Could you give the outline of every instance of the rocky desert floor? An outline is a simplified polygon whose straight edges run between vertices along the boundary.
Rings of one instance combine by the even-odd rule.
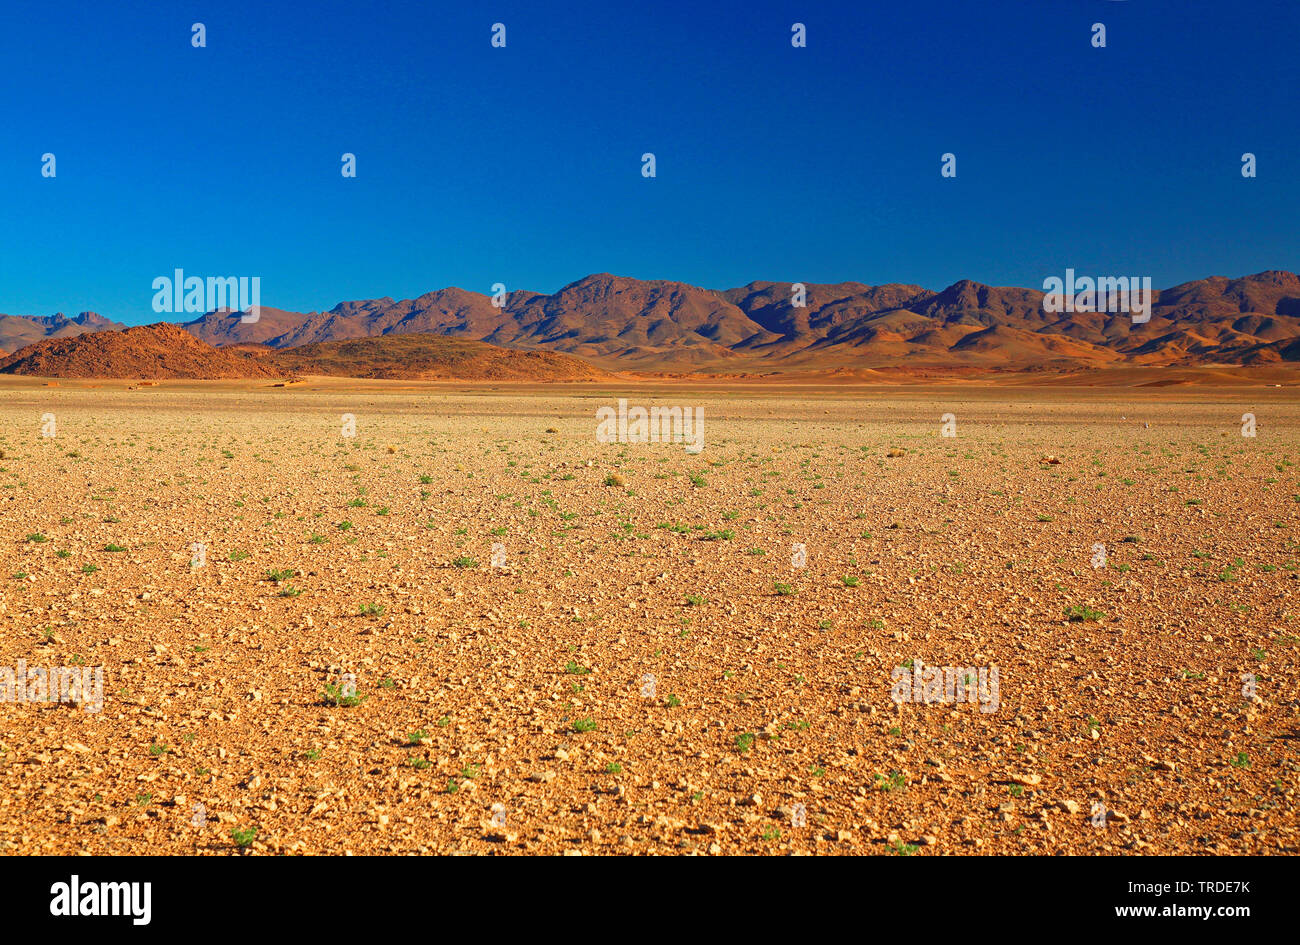
[[[349,382],[273,388],[244,383],[76,384],[9,380],[0,396],[0,667],[102,667],[102,705],[32,701],[14,685],[0,704],[0,848],[11,854],[1087,854],[1295,854],[1300,763],[1300,398],[1295,390],[786,389],[773,386],[496,388]],[[705,448],[694,456],[675,444],[597,443],[595,412],[622,397],[634,404],[703,407]],[[898,700],[895,679],[926,666],[997,675],[996,698]],[[1243,413],[1255,415],[1255,437],[1243,436]]]

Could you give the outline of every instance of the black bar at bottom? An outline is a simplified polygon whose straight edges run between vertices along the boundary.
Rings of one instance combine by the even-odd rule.
[[[628,858],[596,865],[575,858],[566,866],[469,858],[244,858],[7,858],[0,893],[8,931],[113,929],[130,937],[202,929],[255,932],[259,939],[274,931],[366,935],[397,915],[436,925],[461,916],[495,935],[516,930],[535,933],[548,923],[558,930],[581,915],[580,925],[589,930],[606,920],[610,934],[658,917],[683,933],[702,924],[750,923],[772,909],[798,924],[858,916],[887,924],[891,915],[910,926],[922,916],[953,933],[960,916],[998,916],[998,927],[1009,933],[1022,924],[1051,921],[1082,931],[1136,926],[1184,930],[1192,923],[1226,935],[1263,916],[1277,923],[1288,911],[1281,898],[1292,886],[1292,865],[1281,858],[851,858],[799,858],[784,865],[731,861],[714,873],[717,858],[701,858],[694,866]]]

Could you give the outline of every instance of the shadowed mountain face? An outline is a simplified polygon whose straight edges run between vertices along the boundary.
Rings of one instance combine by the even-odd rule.
[[[911,366],[962,366],[1019,370],[1082,368],[1123,363],[1145,365],[1250,364],[1300,360],[1300,278],[1291,272],[1271,271],[1236,279],[1211,277],[1155,292],[1149,321],[1135,324],[1127,312],[1051,312],[1043,310],[1044,294],[1036,289],[992,287],[965,279],[939,292],[912,285],[806,284],[800,306],[791,283],[758,282],[719,292],[672,281],[644,281],[603,274],[588,276],[548,296],[523,290],[507,294],[498,308],[489,296],[456,288],[437,290],[413,299],[381,298],[340,303],[328,312],[298,313],[263,306],[258,322],[246,323],[236,311],[210,312],[183,326],[197,338],[217,347],[250,343],[278,349],[391,335],[424,334],[476,340],[507,348],[564,352],[614,370],[756,372]],[[119,326],[96,317],[34,319],[0,316],[0,348],[15,351],[37,339]]]

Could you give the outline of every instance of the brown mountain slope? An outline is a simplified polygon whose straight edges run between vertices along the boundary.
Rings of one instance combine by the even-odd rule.
[[[340,376],[362,378],[551,381],[586,381],[609,377],[608,373],[572,356],[548,351],[520,351],[501,348],[478,341],[427,334],[394,334],[380,337],[308,344],[290,349],[253,355],[260,362],[287,374]]]
[[[1060,361],[1072,364],[1099,364],[1124,360],[1119,353],[1062,335],[1044,334],[1002,324],[996,325],[967,334],[949,349],[952,353],[968,354],[980,357],[986,362],[1008,360],[1020,364],[1027,364]]]
[[[248,357],[213,347],[195,338],[180,326],[169,322],[114,331],[103,331],[38,341],[0,360],[0,373],[70,378],[122,378],[159,379],[174,378],[217,379],[279,376],[274,369]]]

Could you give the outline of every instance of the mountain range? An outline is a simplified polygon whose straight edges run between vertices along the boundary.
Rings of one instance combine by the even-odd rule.
[[[1240,278],[1210,277],[1154,292],[1150,320],[1136,325],[1127,313],[1045,312],[1043,291],[990,285],[964,280],[938,291],[902,284],[806,284],[803,307],[795,304],[792,283],[760,282],[719,292],[679,282],[591,274],[549,295],[526,291],[509,292],[497,307],[490,296],[457,288],[438,289],[413,299],[382,298],[339,303],[327,312],[300,313],[262,306],[258,322],[248,323],[231,310],[211,311],[182,326],[195,338],[216,347],[259,345],[272,349],[299,349],[298,366],[310,373],[308,346],[408,334],[433,335],[479,341],[501,348],[565,353],[607,370],[703,373],[773,372],[933,366],[958,366],[1015,370],[1050,370],[1129,365],[1154,366],[1300,362],[1300,277],[1290,271],[1268,271]],[[0,316],[0,349],[14,351],[36,341],[124,327],[90,312],[73,319]]]

